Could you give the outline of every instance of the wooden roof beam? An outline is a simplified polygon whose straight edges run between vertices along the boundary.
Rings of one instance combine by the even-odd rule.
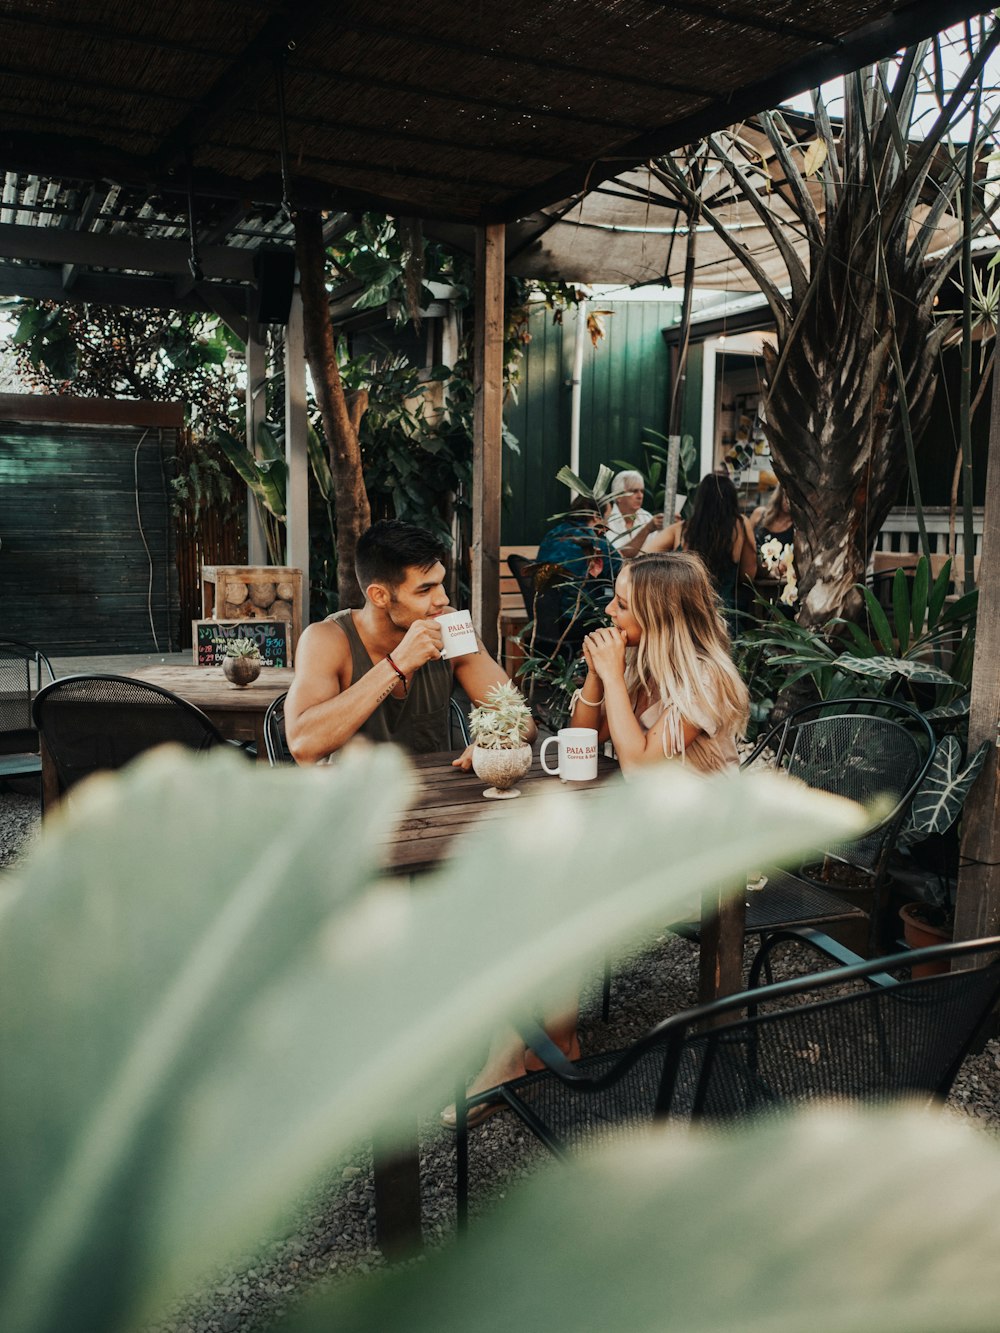
[[[175,276],[187,273],[190,248],[186,242],[140,238],[120,233],[112,235],[8,224],[0,226],[0,258],[43,263],[70,264]],[[206,247],[200,258],[205,276],[241,283],[253,281],[252,250],[232,247]]]
[[[224,299],[235,309],[243,299],[244,287],[227,284],[204,284],[212,291],[212,303],[196,292],[179,299],[173,281],[161,278],[94,272],[82,267],[69,294],[63,287],[60,271],[56,268],[7,263],[0,260],[0,296],[43,300],[84,302],[128,308],[152,308],[219,313],[218,304]]]

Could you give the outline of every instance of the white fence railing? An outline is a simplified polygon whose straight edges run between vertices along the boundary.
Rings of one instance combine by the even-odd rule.
[[[904,552],[920,553],[919,531],[914,508],[898,506],[892,509],[878,536],[875,550],[882,552]],[[948,555],[949,511],[946,507],[926,507],[924,511],[925,523],[932,554]],[[981,554],[984,512],[982,507],[975,507],[974,512],[975,555]],[[954,555],[961,556],[965,550],[962,513],[956,513]]]

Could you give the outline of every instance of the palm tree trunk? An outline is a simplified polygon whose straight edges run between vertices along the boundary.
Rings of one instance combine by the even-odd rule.
[[[305,351],[324,428],[334,483],[338,594],[340,608],[362,606],[364,598],[355,574],[354,555],[358,537],[371,525],[370,508],[364,482],[358,431],[363,405],[355,404],[356,421],[347,403],[339,371],[325,279],[325,251],[320,214],[300,209],[295,218],[296,251],[302,298]]]

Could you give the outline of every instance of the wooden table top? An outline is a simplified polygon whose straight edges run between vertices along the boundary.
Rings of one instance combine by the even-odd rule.
[[[581,799],[592,799],[602,782],[619,770],[616,762],[600,756],[597,781],[561,783],[558,778],[546,774],[539,763],[536,743],[532,769],[514,785],[523,792],[521,798],[504,800],[488,799],[482,795],[488,784],[471,772],[467,773],[453,767],[454,752],[415,756],[416,788],[408,813],[385,839],[386,865],[390,871],[402,874],[431,869],[446,857],[454,838],[488,819],[515,818],[526,802],[543,790],[557,788],[578,792]]]
[[[241,688],[232,685],[225,677],[221,667],[199,667],[192,665],[170,665],[139,668],[129,673],[136,678],[169,690],[206,712],[264,712],[273,700],[288,689],[295,674],[291,668],[263,667],[260,676],[248,686]]]

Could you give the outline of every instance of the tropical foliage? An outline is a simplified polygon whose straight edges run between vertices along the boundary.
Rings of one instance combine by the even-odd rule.
[[[971,239],[991,225],[1000,197],[982,187],[1000,103],[985,94],[987,61],[1000,40],[1000,25],[984,17],[955,37],[946,53],[939,37],[844,79],[842,117],[833,118],[823,90],[813,92],[813,117],[808,121],[776,110],[651,165],[658,185],[715,231],[764,292],[777,328],[774,344],[765,343],[767,432],[777,472],[788,494],[796,530],[801,624],[820,628],[836,616],[857,619],[863,607],[857,590],[877,535],[907,473],[916,487],[915,449],[927,423],[942,343],[959,331],[959,315],[934,313],[940,292],[961,261],[963,290],[972,295]],[[777,247],[786,275],[776,282],[761,266],[738,230],[728,230],[719,211],[740,200]],[[967,375],[963,377],[963,500],[971,524],[971,468],[966,439],[971,412]],[[969,302],[963,314],[963,364],[972,362]],[[944,72],[958,61],[962,66],[953,78]]]
[[[0,1325],[18,1333],[62,1333],[71,1328],[116,1333],[143,1327],[215,1264],[289,1220],[295,1201],[325,1165],[375,1132],[386,1145],[411,1134],[415,1116],[441,1105],[502,1016],[528,1016],[612,949],[663,917],[692,891],[738,879],[746,858],[770,863],[856,830],[864,817],[856,806],[770,780],[700,779],[668,764],[585,804],[557,792],[523,805],[514,839],[507,821],[488,821],[420,892],[377,885],[380,840],[405,803],[411,779],[394,749],[371,747],[346,754],[333,769],[260,769],[224,752],[198,757],[160,751],[122,775],[103,776],[79,788],[15,879],[5,882],[0,931],[0,1130]],[[224,787],[229,809],[268,812],[267,827],[235,839],[219,838],[218,793]],[[524,1256],[542,1243],[526,1230]],[[338,848],[331,874],[331,829]],[[581,1239],[592,1219],[580,1213]]]

